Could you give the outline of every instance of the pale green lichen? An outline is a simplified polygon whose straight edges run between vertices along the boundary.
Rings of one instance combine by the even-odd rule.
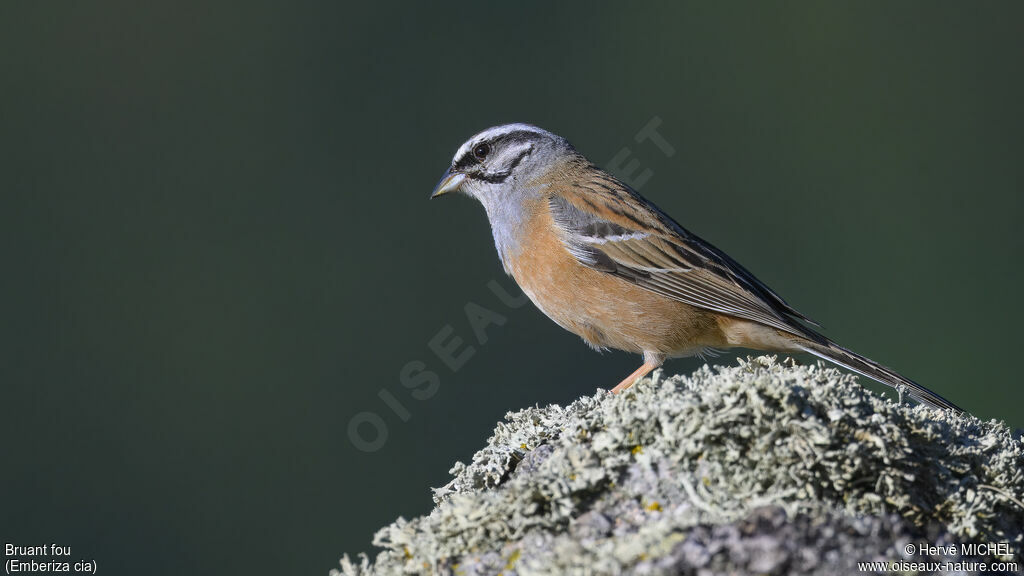
[[[563,407],[532,408],[508,414],[470,464],[455,463],[450,484],[435,490],[436,507],[429,515],[408,521],[402,518],[377,533],[373,543],[383,549],[372,563],[367,556],[343,557],[341,574],[449,573],[453,574],[688,573],[700,568],[771,573],[828,572],[857,561],[902,559],[898,546],[906,542],[1008,542],[1018,562],[1024,534],[1024,443],[1004,425],[916,406],[899,405],[859,387],[852,377],[824,367],[784,365],[762,356],[733,367],[702,368],[691,375],[647,379],[620,396],[602,391]]]

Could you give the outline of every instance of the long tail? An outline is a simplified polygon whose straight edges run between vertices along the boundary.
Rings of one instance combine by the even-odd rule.
[[[801,339],[795,343],[807,352],[894,388],[905,386],[909,391],[909,395],[918,401],[940,409],[950,409],[958,413],[963,413],[962,409],[934,392],[901,375],[890,369],[824,338],[822,343]]]

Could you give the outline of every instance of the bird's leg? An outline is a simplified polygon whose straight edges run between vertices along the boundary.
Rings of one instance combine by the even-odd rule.
[[[627,377],[620,383],[611,390],[611,393],[617,394],[629,388],[637,381],[645,376],[660,365],[661,362],[657,363],[650,361],[645,361],[643,365]]]

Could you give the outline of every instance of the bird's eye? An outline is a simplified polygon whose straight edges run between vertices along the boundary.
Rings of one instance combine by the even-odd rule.
[[[490,148],[489,144],[485,143],[481,143],[476,146],[473,150],[474,157],[478,160],[483,160],[490,152]]]

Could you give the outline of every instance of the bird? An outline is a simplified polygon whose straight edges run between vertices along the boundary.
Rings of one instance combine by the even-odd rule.
[[[643,364],[611,390],[620,394],[670,358],[712,355],[720,350],[736,347],[787,354],[808,353],[895,388],[932,407],[962,413],[961,409],[938,394],[884,366],[835,343],[808,325],[821,326],[789,305],[779,295],[723,251],[689,231],[624,182],[593,164],[564,138],[528,123],[514,123],[491,127],[475,135],[460,146],[429,198],[437,198],[457,191],[476,199],[485,209],[501,265],[533,303],[554,322],[578,336],[596,350],[616,349],[642,355]]]

